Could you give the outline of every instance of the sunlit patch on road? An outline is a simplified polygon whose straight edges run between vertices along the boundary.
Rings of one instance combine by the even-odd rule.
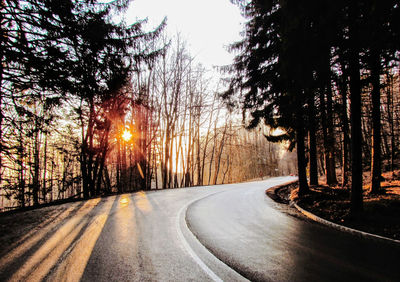
[[[51,280],[56,281],[80,281],[95,245],[101,233],[110,213],[110,211],[115,200],[114,196],[113,198],[108,198],[106,202],[102,206],[96,217],[94,218],[76,243],[70,247],[70,252],[66,252],[67,256],[60,264],[53,275]]]
[[[135,202],[135,206],[141,211],[144,213],[148,213],[152,211],[152,206],[147,197],[146,193],[142,191],[141,191],[137,193],[136,194],[134,198]]]
[[[128,205],[130,201],[129,196],[127,195],[122,195],[120,200],[119,200],[121,208],[122,207],[128,206]]]
[[[68,217],[77,207],[75,205],[68,208],[68,209],[57,215],[57,219],[51,217],[43,222],[36,229],[32,230],[25,235],[12,246],[10,247],[17,246],[9,252],[3,257],[0,260],[0,265],[7,265],[11,263],[23,255],[28,250],[34,246],[48,234],[54,228],[54,224],[50,224],[56,220],[61,221]]]
[[[44,279],[71,245],[78,237],[80,233],[89,222],[91,220],[86,216],[100,203],[100,198],[94,199],[87,202],[78,210],[75,216],[70,219],[53,234],[23,265],[19,270],[14,273],[10,279],[10,281],[38,281]]]
[[[130,230],[135,230],[136,226],[135,225],[135,209],[132,203],[131,199],[132,195],[122,195],[119,201],[123,209],[119,209],[115,212],[115,216],[117,224],[115,226],[116,230],[115,235],[116,235],[115,242],[122,243],[126,244],[131,241],[136,245],[136,241],[134,234],[131,233]]]

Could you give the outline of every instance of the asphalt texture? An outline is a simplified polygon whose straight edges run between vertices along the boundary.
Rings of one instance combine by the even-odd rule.
[[[268,197],[263,197],[266,185],[277,179],[264,182],[255,182],[248,186],[244,185],[239,189],[226,191],[198,201],[189,207],[187,214],[187,220],[191,230],[203,245],[227,264],[243,276],[253,281],[400,281],[400,246],[395,243],[375,241],[352,234],[342,232],[308,220],[303,220],[284,212],[279,211],[278,204],[274,202]]]
[[[61,205],[56,207],[25,212],[0,218],[0,223],[4,231],[0,237],[0,281],[225,281],[244,281],[248,280],[277,281],[371,281],[400,281],[400,271],[398,267],[400,252],[396,245],[382,244],[339,232],[308,221],[302,220],[282,211],[281,207],[266,196],[264,191],[269,187],[287,182],[294,178],[280,177],[257,182],[148,192],[141,192]]]

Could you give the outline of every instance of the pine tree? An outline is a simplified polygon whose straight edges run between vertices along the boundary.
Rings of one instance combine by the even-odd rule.
[[[283,136],[268,138],[275,141],[289,140],[297,144],[300,194],[308,193],[308,186],[306,176],[306,164],[304,140],[304,129],[305,107],[309,89],[312,81],[312,70],[307,62],[311,53],[307,49],[309,21],[306,13],[298,12],[308,8],[302,3],[295,3],[288,1],[253,1],[247,5],[241,2],[244,15],[250,19],[246,27],[246,36],[243,41],[232,45],[231,48],[241,52],[237,57],[231,69],[226,69],[236,76],[231,80],[229,90],[224,93],[223,97],[229,99],[235,91],[241,92],[241,98],[240,102],[245,114],[249,113],[250,120],[248,124],[248,128],[255,128],[262,120],[273,129],[280,127],[287,131]],[[288,18],[297,19],[292,21],[284,21]]]

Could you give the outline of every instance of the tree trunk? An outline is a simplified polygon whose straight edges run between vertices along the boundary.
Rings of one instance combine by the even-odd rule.
[[[116,181],[117,191],[118,193],[122,193],[123,192],[122,181],[122,176],[121,157],[121,141],[119,136],[115,139],[117,139],[116,146],[117,144],[117,150],[116,154],[117,154],[116,173]]]
[[[343,135],[342,163],[342,182],[341,184],[343,188],[347,186],[349,178],[349,150],[350,141],[349,138],[349,128],[347,112],[347,72],[346,68],[344,64],[341,65],[344,70],[342,79],[339,83],[340,90],[341,94],[342,105],[341,110],[341,120]]]
[[[327,166],[327,185],[333,185],[337,184],[336,172],[335,151],[335,139],[334,135],[333,114],[332,88],[331,81],[331,72],[330,70],[329,57],[327,63],[328,68],[327,73],[328,73],[326,90],[327,92],[327,101],[326,105],[327,111],[327,127],[328,149],[327,147],[328,153],[328,157],[327,162],[329,162],[329,166]]]
[[[359,14],[357,1],[349,1],[349,18],[350,22],[349,29],[349,39],[350,43],[349,56],[350,91],[351,130],[351,144],[352,166],[351,203],[351,214],[356,215],[363,211],[363,205],[362,156],[362,141],[361,118],[361,96],[360,73],[359,50],[357,21]]]
[[[308,110],[309,116],[309,147],[310,169],[310,185],[318,185],[318,177],[317,156],[316,134],[315,115],[315,111],[314,96],[309,99],[309,112]]]
[[[80,163],[82,178],[82,186],[84,199],[88,199],[89,197],[89,187],[87,171],[87,160],[86,162],[87,155],[87,151],[86,144],[81,144]]]
[[[214,124],[214,137],[213,135],[214,143],[213,141],[214,145],[211,154],[211,156],[209,164],[209,170],[208,181],[208,185],[210,185],[211,181],[212,170],[212,166],[216,149],[217,137],[218,137],[217,130],[217,124],[218,116],[219,116],[218,114]]]
[[[40,149],[39,130],[38,119],[36,116],[35,127],[35,133],[33,143],[33,153],[34,163],[33,161],[34,168],[33,179],[32,183],[33,205],[35,206],[39,205],[40,180]]]
[[[126,150],[127,146],[125,141],[123,140],[121,140],[122,149],[121,162],[121,179],[123,191],[124,192],[130,191],[130,187],[127,186],[127,157]]]
[[[371,139],[368,137],[371,135],[372,129],[371,124],[370,126],[371,120],[367,119],[367,117],[362,118],[362,122],[361,120],[362,127],[361,125],[362,133],[362,150],[364,158],[363,161],[366,160],[370,160],[371,158],[371,154],[372,148]],[[372,109],[368,109],[369,112]]]
[[[371,93],[372,109],[372,141],[371,164],[371,177],[372,175],[371,184],[371,193],[378,193],[381,188],[380,184],[381,178],[381,127],[380,123],[381,121],[380,98],[380,57],[378,51],[374,50],[375,51],[371,51],[371,79],[373,88]]]
[[[97,163],[99,167],[97,170],[97,176],[96,191],[96,195],[100,195],[101,191],[101,185],[103,177],[104,168],[106,167],[106,163],[105,165],[108,150],[108,146],[109,134],[110,126],[108,123],[105,129],[103,139],[101,143],[101,153],[98,158]]]
[[[323,157],[324,163],[323,170],[326,177],[326,180],[328,184],[330,181],[328,174],[330,170],[330,169],[329,165],[332,164],[328,161],[329,157],[329,153],[328,148],[329,146],[327,128],[326,105],[325,99],[325,95],[324,91],[321,91],[320,96],[320,102],[321,122],[322,127],[323,143],[323,153],[324,159]]]
[[[309,192],[309,187],[307,183],[306,169],[307,165],[305,156],[304,133],[304,128],[302,110],[301,106],[299,106],[297,110],[296,121],[296,132],[297,154],[298,171],[299,181],[299,196],[303,196]]]
[[[220,168],[221,160],[224,147],[225,143],[225,138],[228,124],[226,122],[224,129],[221,139],[221,140],[218,152],[217,153],[217,157],[215,165],[214,179],[213,184],[216,185],[218,180],[218,176]]]
[[[388,92],[387,90],[387,98],[386,102],[389,126],[390,130],[391,143],[390,154],[390,169],[392,172],[394,171],[395,147],[394,123],[394,117],[393,113],[394,107],[393,99],[394,101],[393,93],[394,95],[393,88],[393,78],[392,76],[387,80],[390,80]],[[384,142],[387,147],[386,143],[388,142]]]
[[[22,208],[24,208],[26,203],[25,202],[25,182],[24,161],[24,157],[23,159],[24,151],[24,147],[22,133],[20,128],[19,136],[17,154],[18,154],[17,158],[19,159],[17,160],[18,166],[18,189],[19,191],[18,196],[19,203]]]
[[[169,154],[170,151],[169,146],[170,146],[169,135],[168,125],[167,124],[167,129],[165,133],[166,137],[165,145],[164,150],[164,159],[162,165],[162,189],[164,189],[169,188],[168,183],[168,172]]]
[[[196,156],[197,174],[197,186],[200,186],[202,182],[201,175],[201,157],[200,134],[200,112],[198,115],[196,135]]]

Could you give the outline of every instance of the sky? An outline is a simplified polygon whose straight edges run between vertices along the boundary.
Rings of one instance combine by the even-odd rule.
[[[226,50],[226,46],[241,39],[240,34],[244,20],[240,14],[239,8],[235,5],[231,4],[229,0],[133,0],[131,3],[126,15],[126,20],[128,23],[138,19],[148,18],[148,28],[154,27],[160,24],[165,16],[167,19],[167,31],[171,36],[175,35],[179,32],[187,43],[189,51],[196,61],[208,68],[232,63],[233,55]]]

